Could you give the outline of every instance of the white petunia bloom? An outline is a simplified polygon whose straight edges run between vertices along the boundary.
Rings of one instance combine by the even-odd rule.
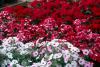
[[[12,53],[9,52],[5,54],[9,57],[8,58],[12,59],[13,58]]]
[[[49,60],[53,59],[53,54],[51,54],[48,59]]]
[[[51,60],[50,62],[49,60],[46,65],[46,67],[50,67],[52,64]]]
[[[55,47],[59,46],[59,43],[57,42],[55,43],[53,43],[52,46]]]
[[[37,67],[39,66],[35,63],[33,63],[32,66],[29,67]]]
[[[19,41],[15,43],[15,45],[20,46],[20,47],[24,45],[24,43]]]
[[[26,54],[30,53],[29,52],[25,50],[21,50],[20,53],[21,55]]]
[[[30,42],[25,44],[26,45],[28,45],[28,47],[34,46],[34,43],[33,42]]]
[[[12,47],[6,47],[8,48],[5,50],[10,51],[12,50]]]
[[[62,50],[62,54],[66,54],[70,53],[69,50]]]
[[[14,64],[17,64],[18,62],[18,60],[12,60],[13,65]]]
[[[29,48],[29,45],[26,45],[25,43],[24,47],[25,49]]]
[[[45,53],[46,52],[46,48],[43,48],[40,53],[41,54]]]
[[[70,51],[73,53],[77,52],[77,53],[81,51],[76,47],[71,47]]]
[[[79,61],[78,61],[80,65],[84,65],[85,64],[85,60],[81,58],[80,57]]]
[[[68,64],[65,65],[65,67],[72,67],[72,65],[68,63]]]
[[[17,37],[13,37],[13,38],[15,41],[16,43],[19,39]]]
[[[5,47],[2,49],[0,49],[0,53],[4,54],[4,56],[7,52]]]
[[[50,52],[52,52],[53,51],[51,46],[47,46],[47,50]]]
[[[24,67],[19,64],[16,64],[17,67]]]
[[[7,42],[8,44],[7,39],[8,38],[6,38],[2,40],[3,43]]]
[[[67,44],[68,48],[70,48],[74,46],[70,43],[68,42],[64,43]]]
[[[6,47],[10,47],[11,45],[7,43],[9,42],[5,42],[1,44],[3,45],[1,46]]]
[[[41,65],[43,66],[46,65],[47,62],[44,60],[44,57],[41,61]]]
[[[62,57],[62,54],[61,53],[57,53],[52,56],[54,57],[52,58],[57,59]]]
[[[79,56],[79,54],[78,53],[74,53],[70,55],[73,57],[73,60],[78,60]]]
[[[69,59],[70,58],[64,57],[64,62],[67,63],[68,63]]]
[[[93,63],[89,62],[86,62],[84,65],[84,67],[93,67]]]
[[[50,42],[57,42],[58,40],[59,39],[54,39]]]
[[[72,67],[77,67],[78,66],[76,61],[72,61],[71,63]]]
[[[35,51],[31,54],[35,57],[38,55],[38,51]]]
[[[43,46],[45,46],[46,42],[41,42],[43,43],[40,43],[37,45],[38,47]]]
[[[7,40],[7,42],[12,44],[18,41],[18,38],[14,37],[9,37]]]
[[[69,58],[71,55],[70,51],[66,50],[62,50],[63,57]]]

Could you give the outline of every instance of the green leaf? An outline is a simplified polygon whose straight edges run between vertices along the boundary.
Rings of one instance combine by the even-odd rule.
[[[85,13],[86,15],[91,14],[93,13],[89,10],[86,10]]]
[[[35,19],[35,20],[30,23],[30,24],[34,25],[39,23],[40,21],[40,19]]]
[[[90,57],[86,55],[85,57],[84,55],[84,59],[87,61],[91,61],[91,58]]]
[[[7,57],[3,54],[0,54],[0,66],[2,64]]]
[[[17,67],[16,64],[13,64],[13,67]]]
[[[3,49],[2,45],[1,47],[0,45],[0,49]]]
[[[30,65],[29,64],[28,59],[27,61],[26,59],[22,61],[21,64],[21,65],[26,66]]]

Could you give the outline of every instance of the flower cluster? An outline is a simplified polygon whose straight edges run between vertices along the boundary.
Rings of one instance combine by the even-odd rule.
[[[0,54],[6,55],[4,56],[7,57],[3,60],[2,65],[3,66],[12,67],[16,66],[14,67],[26,67],[24,66],[33,67],[57,67],[55,66],[60,67],[76,67],[80,66],[87,67],[93,67],[93,62],[90,61],[84,58],[84,56],[89,54],[90,51],[88,49],[84,49],[83,48],[82,53],[79,52],[81,52],[78,48],[73,46],[70,42],[68,42],[65,40],[58,39],[54,39],[51,41],[42,41],[41,43],[41,38],[36,41],[36,43],[30,42],[24,44],[23,42],[19,41],[19,39],[15,37],[8,37],[10,38],[6,38],[2,40],[2,44],[0,46]]]
[[[89,55],[88,52],[84,53],[85,54],[89,56],[95,61],[100,62],[100,33],[99,35],[100,27],[100,19],[99,21],[100,16],[100,12],[99,5],[100,1],[98,0],[77,0],[42,0],[38,1],[36,0],[34,1],[29,3],[25,6],[18,5],[13,7],[7,7],[2,11],[0,13],[0,39],[2,42],[2,39],[10,37],[17,37],[21,42],[25,43],[30,42],[30,41],[35,43],[39,39],[41,38],[41,42],[44,41],[51,41],[54,39],[63,39],[73,44],[74,46],[79,48],[80,50],[85,51],[89,50]],[[86,49],[88,50],[83,50]],[[23,48],[22,46],[21,48]],[[25,53],[27,53],[26,51]]]

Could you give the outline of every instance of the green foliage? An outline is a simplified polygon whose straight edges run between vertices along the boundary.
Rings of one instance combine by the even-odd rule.
[[[52,61],[53,65],[52,63],[51,67],[56,67],[56,65],[61,65],[61,67],[63,67],[67,64],[64,62],[64,58],[62,56],[61,58],[57,60],[53,59]]]
[[[87,61],[92,61],[92,59],[88,56],[84,56],[84,59]]]
[[[4,55],[0,53],[0,66],[2,64],[7,57]]]
[[[40,21],[40,19],[35,19],[35,20],[30,23],[30,24],[34,25],[39,23]]]

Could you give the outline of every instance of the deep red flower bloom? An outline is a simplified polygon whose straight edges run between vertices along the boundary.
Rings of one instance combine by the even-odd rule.
[[[96,43],[98,44],[94,44],[96,45],[91,48],[90,57],[94,60],[98,62],[100,62],[100,49],[99,51],[100,47],[100,43]]]
[[[6,7],[5,6],[4,11],[10,12],[8,13],[13,13],[14,11],[15,10],[11,7]]]
[[[99,7],[95,7],[95,5],[92,9],[94,16],[100,16],[100,8]]]

